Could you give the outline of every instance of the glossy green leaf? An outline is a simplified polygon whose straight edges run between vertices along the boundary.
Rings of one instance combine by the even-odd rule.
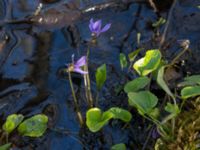
[[[158,99],[155,95],[148,91],[142,91],[140,92],[136,92],[138,93],[132,92],[128,93],[129,100],[129,104],[132,106],[136,107],[138,111],[141,115],[148,114],[152,113],[153,110],[156,105],[157,105]]]
[[[133,62],[139,53],[142,49],[138,49],[128,54],[129,61],[132,62]]]
[[[120,63],[121,69],[123,69],[127,67],[128,63],[126,57],[126,55],[122,53],[120,53]]]
[[[142,58],[135,62],[135,65],[134,63],[133,68],[137,71],[139,75],[144,76],[145,76],[157,69],[160,63],[161,59],[161,54],[159,50],[148,50],[146,53],[145,57]]]
[[[23,121],[24,117],[23,115],[19,114],[11,114],[13,115],[9,115],[6,120],[6,121],[3,125],[3,130],[9,134]]]
[[[150,80],[148,77],[144,76],[145,77],[140,77],[133,80],[129,82],[125,85],[124,90],[126,93],[133,92],[135,92],[141,89],[142,89],[149,84]]]
[[[5,144],[1,146],[0,145],[0,150],[9,150],[10,146],[11,148],[11,143],[6,143],[8,144]]]
[[[126,145],[123,143],[118,143],[120,144],[116,144],[111,147],[111,150],[126,150]]]
[[[102,89],[104,82],[105,84],[106,78],[106,71],[107,73],[106,68],[106,64],[101,65],[98,69],[97,68],[96,75],[95,73],[96,79],[97,89],[100,90],[101,90],[101,87]]]
[[[168,86],[164,80],[164,74],[165,66],[163,66],[159,69],[157,77],[157,82],[160,87],[170,96],[174,99],[174,95],[173,94],[170,90]]]
[[[129,111],[116,107],[112,107],[114,108],[111,108],[107,111],[112,114],[113,114],[113,119],[119,119],[125,122],[129,122],[131,120],[132,116],[130,113],[131,112],[127,112]]]
[[[193,76],[186,77],[185,76],[184,81],[178,84],[179,87],[185,86],[189,86],[200,85],[200,75],[191,75]]]
[[[95,132],[99,131],[102,127],[106,125],[110,119],[119,119],[125,122],[129,122],[130,121],[132,117],[130,113],[126,110],[116,107],[114,107],[105,112],[103,112],[98,108],[92,108],[87,111],[86,116],[86,124],[90,131]]]
[[[194,82],[198,84],[200,84],[200,75],[191,75],[193,76],[185,77],[184,79],[185,81],[189,81]]]
[[[181,97],[184,99],[191,98],[189,97],[194,97],[200,95],[200,86],[190,86],[183,88],[181,91]]]
[[[107,124],[109,120],[113,117],[113,115],[109,113],[102,113],[102,111],[98,108],[92,108],[88,110],[86,114],[86,124],[90,131],[95,132],[99,131],[103,126]]]
[[[18,132],[22,135],[24,136],[35,137],[39,137],[43,135],[47,128],[48,117],[47,116],[42,114],[37,114],[39,115],[36,115],[32,117],[27,119],[20,124],[18,128]]]

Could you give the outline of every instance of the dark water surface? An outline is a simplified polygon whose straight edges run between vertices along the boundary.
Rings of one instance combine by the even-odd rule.
[[[21,113],[27,117],[31,116],[38,113],[46,113],[50,118],[48,131],[42,138],[36,139],[20,137],[14,134],[10,139],[18,149],[29,150],[29,149],[44,150],[65,150],[96,149],[108,149],[114,144],[123,142],[131,149],[141,149],[147,137],[148,131],[148,123],[144,122],[134,110],[133,113],[133,119],[131,123],[132,127],[123,129],[124,124],[118,121],[113,121],[100,132],[95,134],[89,132],[86,128],[80,129],[74,110],[73,101],[67,75],[63,71],[65,64],[71,62],[71,55],[74,54],[76,59],[86,53],[87,43],[91,35],[88,26],[90,18],[99,19],[103,19],[103,24],[111,22],[112,26],[110,30],[99,37],[97,46],[91,47],[90,63],[89,65],[92,81],[92,91],[96,93],[94,74],[97,67],[104,63],[107,63],[108,73],[108,78],[100,96],[99,105],[104,111],[112,106],[116,106],[127,108],[127,98],[123,92],[118,89],[129,79],[133,78],[134,76],[125,72],[121,71],[119,61],[119,53],[122,52],[127,54],[137,48],[137,33],[141,33],[141,46],[145,49],[154,49],[159,47],[159,43],[154,39],[155,33],[150,25],[154,22],[161,16],[167,18],[171,5],[167,0],[158,3],[159,12],[155,13],[153,9],[148,3],[142,0],[138,2],[131,1],[86,0],[82,2],[78,8],[71,4],[68,0],[53,1],[56,3],[47,3],[53,0],[43,0],[44,4],[42,17],[49,17],[48,14],[56,10],[62,12],[49,18],[54,21],[47,21],[47,23],[41,24],[37,22],[31,23],[29,18],[38,19],[37,17],[32,17],[41,0],[0,0],[0,6],[1,31],[0,40],[0,107],[1,122],[5,120],[8,115],[14,113]],[[200,73],[200,61],[199,57],[200,53],[200,9],[196,7],[200,4],[199,0],[180,0],[175,6],[169,26],[166,41],[162,49],[165,58],[170,61],[174,55],[181,51],[178,47],[177,40],[184,39],[189,39],[191,52],[190,58],[185,56],[186,64],[181,70],[182,75],[188,72],[195,73]],[[75,87],[84,116],[87,108],[85,101],[82,77],[74,73],[73,78]],[[98,6],[102,3],[111,3],[111,5],[98,10]],[[53,24],[56,17],[58,17],[58,24]],[[23,21],[14,23],[13,20],[25,20]],[[165,26],[158,31],[162,34]],[[78,9],[90,11],[84,11],[80,14]],[[95,7],[97,10],[90,10],[91,7]],[[65,20],[59,19],[63,15]],[[151,142],[148,149],[152,148]],[[50,9],[56,9],[53,11],[47,11]]]

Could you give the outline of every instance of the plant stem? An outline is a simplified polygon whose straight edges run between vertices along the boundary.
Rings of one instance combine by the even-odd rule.
[[[176,62],[188,49],[188,47],[185,48],[174,58],[170,64],[170,66],[173,66]]]
[[[87,64],[85,67],[84,65],[84,70],[88,72],[88,73],[84,75],[84,81],[86,93],[86,97],[89,105],[91,108],[93,105],[93,100],[91,90],[90,81],[88,68]]]
[[[86,93],[86,97],[89,105],[89,107],[93,107],[93,100],[91,91],[91,87],[89,74],[88,65],[88,60],[90,52],[89,47],[87,50],[87,61],[86,59],[87,62],[85,66],[84,65],[84,69],[87,73],[88,71],[88,73],[84,75],[84,81]]]
[[[151,128],[146,139],[144,144],[142,148],[142,150],[145,150],[149,140],[152,134],[153,128],[152,126]]]
[[[68,71],[70,85],[72,93],[72,94],[74,101],[75,107],[79,122],[82,127],[83,124],[83,120],[80,110],[78,106],[78,102],[76,97],[73,85],[70,71]]]

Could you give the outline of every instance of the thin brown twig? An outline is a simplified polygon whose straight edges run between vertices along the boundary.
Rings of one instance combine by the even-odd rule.
[[[168,29],[172,16],[172,14],[176,5],[177,1],[178,0],[174,0],[169,12],[166,24],[164,30],[163,34],[162,35],[159,47],[160,50],[162,46],[165,41]]]
[[[152,1],[154,0],[148,0],[151,6],[154,10],[156,12],[158,12],[158,10],[154,2]]]

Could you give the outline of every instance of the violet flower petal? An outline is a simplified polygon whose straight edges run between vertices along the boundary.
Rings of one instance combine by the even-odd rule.
[[[81,68],[80,70],[80,67],[75,67],[73,71],[84,75],[85,74],[89,73],[85,71],[84,72]]]
[[[94,24],[93,18],[90,19],[90,24]]]
[[[94,21],[93,23],[93,18],[91,19],[90,20],[89,28],[92,33],[93,31],[93,27]]]
[[[86,65],[86,56],[83,56],[77,61],[76,62],[74,65],[76,67],[78,67]]]
[[[110,29],[111,25],[112,24],[108,24],[106,25],[105,25],[103,29],[102,28],[101,32],[105,32]]]
[[[92,27],[95,32],[99,32],[101,28],[101,20],[99,20],[95,22],[94,23],[92,26]]]

